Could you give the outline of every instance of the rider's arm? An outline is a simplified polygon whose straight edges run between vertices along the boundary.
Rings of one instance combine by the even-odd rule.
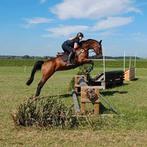
[[[74,44],[74,49],[78,48],[78,43],[76,41]]]

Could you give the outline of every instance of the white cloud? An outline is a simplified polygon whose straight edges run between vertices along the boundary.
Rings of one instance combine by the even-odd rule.
[[[69,0],[64,0],[64,1],[58,4],[52,8],[50,9],[52,13],[56,14],[60,19],[78,18],[94,18],[96,19],[105,17],[118,16],[118,15],[130,12],[140,12],[140,10],[134,6],[133,1],[131,0],[73,0],[75,1]]]
[[[89,27],[88,26],[80,25],[74,25],[76,26],[72,25],[71,26],[69,25],[67,26],[61,26],[53,28],[47,29],[48,32],[55,36],[68,36],[74,33],[81,32],[88,30]]]
[[[137,32],[130,34],[130,37],[128,38],[132,38],[132,40],[136,41],[143,42],[147,41],[147,34],[146,34],[142,32]]]
[[[53,20],[47,18],[41,17],[36,17],[32,18],[26,18],[24,19],[25,23],[24,27],[25,26],[27,28],[32,27],[30,26],[41,24],[49,23]]]
[[[40,3],[43,4],[48,0],[40,0]]]
[[[113,28],[129,24],[129,23],[133,22],[133,18],[131,17],[109,17],[106,19],[102,20],[96,24],[93,28],[93,30],[97,31],[98,30],[104,30]]]
[[[114,30],[105,30],[107,31],[103,31],[98,33],[101,38],[106,38],[111,36],[111,37],[115,36],[119,36],[123,35]]]
[[[126,25],[132,22],[133,20],[133,18],[131,17],[109,17],[106,19],[104,19],[100,21],[96,24],[91,26],[81,25],[69,25],[65,26],[61,25],[57,27],[53,28],[50,28],[46,30],[50,33],[47,35],[43,35],[47,37],[48,36],[52,36],[50,35],[57,36],[68,36],[74,33],[81,32],[86,32],[93,33],[99,31],[111,30],[113,28],[119,27],[125,25]],[[106,36],[106,31],[105,34]]]

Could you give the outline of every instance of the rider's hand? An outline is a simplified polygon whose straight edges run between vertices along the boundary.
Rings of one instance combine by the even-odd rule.
[[[77,49],[73,48],[73,52],[76,52],[76,50]]]
[[[74,49],[78,48],[78,45],[75,41],[74,45]]]

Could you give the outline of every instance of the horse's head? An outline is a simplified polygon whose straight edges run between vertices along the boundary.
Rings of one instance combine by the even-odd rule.
[[[102,40],[98,41],[91,39],[89,39],[85,41],[82,41],[82,47],[88,50],[91,49],[93,49],[97,56],[100,57],[102,56]]]

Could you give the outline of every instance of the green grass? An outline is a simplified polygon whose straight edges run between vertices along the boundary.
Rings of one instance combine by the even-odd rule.
[[[129,82],[126,82],[124,86],[118,87],[101,92],[121,113],[121,115],[113,117],[102,119],[103,121],[99,125],[95,131],[89,128],[90,127],[71,130],[53,129],[30,127],[16,127],[14,124],[10,114],[28,97],[34,94],[36,89],[37,84],[41,76],[40,72],[37,73],[33,84],[29,87],[26,86],[25,83],[30,74],[31,69],[32,67],[26,65],[28,64],[30,65],[30,61],[25,61],[22,65],[18,61],[16,66],[8,66],[11,64],[0,66],[0,146],[66,146],[78,146],[83,147],[88,146],[92,147],[99,146],[140,146],[147,146],[147,80],[147,68],[144,68],[147,66],[146,61],[138,62],[139,68],[137,68],[137,76],[138,80]],[[58,72],[50,79],[48,81],[44,87],[41,94],[42,96],[53,95],[59,95],[66,94],[68,89],[68,85],[71,78],[77,73],[77,69],[74,70]],[[73,103],[71,97],[66,97],[62,99],[64,100],[65,104],[70,105]],[[93,75],[103,70],[100,68],[95,68],[92,73]],[[117,70],[118,68],[113,68],[109,67],[108,70],[114,69]],[[119,63],[114,63],[118,67]],[[18,62],[21,65],[23,66],[18,66]]]
[[[23,67],[27,66],[31,66],[38,60],[43,60],[41,59],[0,59],[0,66],[25,66]],[[123,68],[123,60],[119,59],[115,60],[117,59],[114,59],[110,60],[112,59],[108,60],[110,59],[106,60],[106,67],[113,68],[111,67],[116,68]],[[136,64],[138,69],[139,68],[147,68],[147,60],[145,59],[137,59]],[[103,61],[101,60],[98,61],[94,60],[95,64],[95,67],[103,67]],[[129,61],[130,60],[126,59],[126,68],[129,67]],[[134,64],[134,59],[132,59],[132,67]]]

